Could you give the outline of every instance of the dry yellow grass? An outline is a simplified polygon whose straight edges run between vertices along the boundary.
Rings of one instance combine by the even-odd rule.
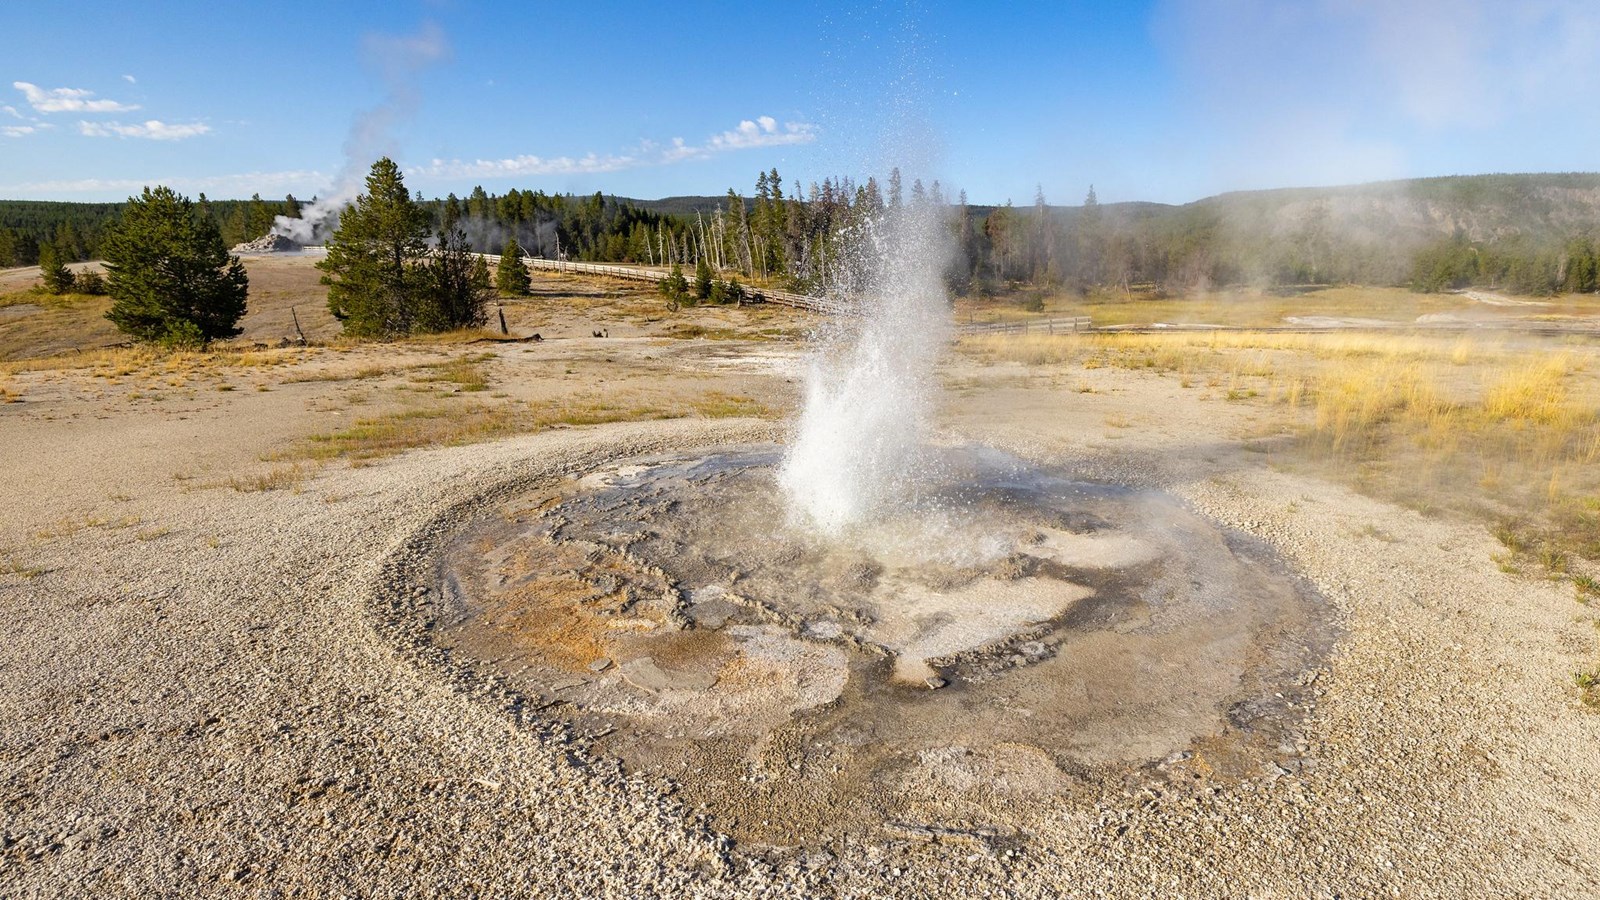
[[[1404,288],[1338,286],[1287,294],[1247,286],[1169,296],[1145,286],[1130,291],[1096,290],[1084,295],[1072,290],[1047,293],[1029,289],[995,297],[962,297],[956,301],[956,319],[962,322],[985,323],[1088,315],[1096,326],[1152,324],[1207,324],[1246,328],[1281,327],[1289,317],[1322,317],[1376,319],[1404,326],[1427,314],[1471,312],[1476,315],[1529,317],[1529,309],[1512,307],[1498,310],[1452,294],[1419,294]],[[1539,317],[1556,322],[1600,313],[1600,302],[1594,295],[1572,294],[1549,298]]]
[[[1047,334],[1036,333],[985,335],[964,338],[960,344],[970,352],[996,359],[1035,364],[1077,362],[1098,357],[1108,364],[1131,368],[1151,368],[1180,371],[1214,362],[1216,354],[1233,351],[1257,351],[1246,363],[1266,374],[1278,371],[1272,354],[1296,354],[1322,360],[1399,359],[1422,361],[1448,360],[1459,366],[1508,356],[1501,342],[1481,342],[1466,338],[1443,338],[1419,334],[1360,332],[1305,333],[1246,331],[1174,331],[1129,333],[1108,332]]]
[[[7,554],[0,554],[0,576],[10,575],[28,579],[39,577],[45,573],[44,569],[21,562]]]
[[[306,352],[299,348],[238,350],[222,347],[205,351],[171,351],[146,346],[108,348],[0,363],[0,374],[13,375],[28,372],[88,369],[98,377],[123,377],[136,374],[146,374],[157,377],[231,368],[249,368],[284,365],[300,361]]]
[[[453,346],[467,344],[490,343],[511,343],[520,342],[522,338],[512,335],[503,335],[497,329],[483,328],[459,329],[441,333],[417,335],[404,339],[407,344]]]
[[[1427,510],[1454,509],[1503,523],[1500,534],[1519,534],[1509,552],[1562,574],[1567,552],[1600,560],[1600,381],[1590,371],[1599,352],[1590,344],[1528,344],[1513,352],[1500,340],[1351,331],[1330,333],[1190,332],[1143,334],[1005,335],[964,339],[963,349],[982,358],[1038,365],[1075,364],[1091,369],[1107,366],[1177,373],[1184,387],[1202,381],[1233,401],[1267,400],[1299,428],[1300,441],[1279,459],[1351,481],[1364,490]]]
[[[747,396],[729,394],[717,391],[710,391],[693,402],[692,407],[695,413],[706,418],[768,418],[776,415],[776,411],[767,405]]]
[[[423,364],[417,368],[419,373],[411,377],[413,382],[431,383],[445,382],[455,384],[460,391],[473,392],[486,390],[489,384],[485,364],[495,358],[494,353],[482,353],[453,358],[444,362]]]
[[[299,486],[309,477],[309,473],[300,465],[285,466],[252,475],[231,477],[224,483],[238,492],[262,492],[286,489],[298,490]]]
[[[63,519],[56,524],[39,530],[36,534],[38,538],[47,540],[68,537],[88,529],[110,528],[121,529],[139,525],[142,521],[139,516],[125,516],[115,519],[102,516],[88,516],[80,518]]]
[[[286,456],[322,461],[338,459],[365,461],[419,448],[462,445],[555,428],[700,416],[709,418],[758,417],[773,415],[771,408],[751,398],[718,392],[711,392],[687,401],[663,401],[614,399],[592,396],[579,396],[542,404],[457,402],[419,407],[360,419],[346,429],[310,438]]]
[[[1534,361],[1496,374],[1484,395],[1483,409],[1490,417],[1520,423],[1543,425],[1579,425],[1593,414],[1592,404],[1574,403],[1565,381],[1576,369],[1571,353],[1561,353],[1550,357]]]

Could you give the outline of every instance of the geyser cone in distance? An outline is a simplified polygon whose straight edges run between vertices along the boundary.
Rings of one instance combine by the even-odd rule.
[[[778,476],[793,520],[835,537],[918,491],[927,469],[921,452],[936,389],[933,373],[951,328],[943,277],[950,244],[943,205],[924,202],[890,209],[858,234],[857,258],[831,292],[858,308],[860,314],[821,344],[808,369],[804,408]]]

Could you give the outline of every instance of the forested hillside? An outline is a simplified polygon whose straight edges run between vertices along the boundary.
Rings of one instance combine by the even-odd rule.
[[[98,258],[101,241],[107,229],[120,215],[125,203],[83,203],[0,200],[0,267],[36,264],[40,242],[53,242],[66,262]],[[264,201],[257,195],[249,200],[207,200],[202,193],[199,198],[201,210],[218,224],[228,246],[266,234],[276,215],[299,216],[301,205],[292,195],[281,201]]]
[[[703,257],[715,268],[813,290],[833,279],[867,229],[898,207],[931,203],[947,211],[953,247],[947,278],[955,292],[997,293],[1024,287],[1083,289],[1102,287],[1186,290],[1226,284],[1293,285],[1339,283],[1406,285],[1428,291],[1476,285],[1523,294],[1596,291],[1600,232],[1600,174],[1485,175],[1422,179],[1340,187],[1228,193],[1180,206],[1145,203],[1099,204],[1091,187],[1083,204],[1062,207],[1037,194],[1028,205],[974,206],[936,183],[904,182],[896,170],[883,181],[831,178],[801,184],[771,171],[760,173],[749,197],[731,188],[724,197],[675,197],[652,201],[516,190],[496,196],[476,187],[467,197],[424,201],[437,220],[455,203],[475,248],[495,253],[510,236],[534,256],[692,266]],[[53,242],[67,260],[89,259],[122,205],[0,201],[0,265],[31,265],[41,241]],[[296,198],[268,202],[257,198],[202,202],[229,244],[265,235],[275,215],[298,213]]]

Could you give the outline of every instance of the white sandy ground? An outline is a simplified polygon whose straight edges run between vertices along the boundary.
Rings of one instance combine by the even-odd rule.
[[[1324,590],[1344,630],[1302,740],[1250,781],[1191,790],[1114,784],[1092,805],[1036,797],[1036,827],[1012,844],[909,840],[893,833],[828,854],[746,853],[701,826],[662,783],[623,774],[542,726],[536,714],[427,647],[427,602],[403,577],[430,565],[417,551],[486,492],[647,452],[770,438],[772,427],[752,422],[676,421],[557,431],[453,449],[418,451],[357,469],[331,463],[296,492],[179,487],[172,475],[258,467],[257,456],[326,420],[285,393],[230,393],[184,413],[107,402],[88,408],[70,378],[16,377],[26,402],[0,407],[0,546],[44,575],[0,575],[0,723],[0,893],[7,896],[1114,897],[1583,897],[1600,895],[1600,716],[1579,704],[1570,674],[1597,659],[1597,630],[1568,587],[1502,574],[1489,558],[1497,547],[1479,524],[1425,518],[1317,480],[1277,471],[1241,445],[1258,427],[1248,406],[1210,401],[1160,375],[1105,369],[1064,373],[955,364],[969,385],[949,402],[947,432],[1109,479],[1161,485],[1208,514],[1265,538]]]

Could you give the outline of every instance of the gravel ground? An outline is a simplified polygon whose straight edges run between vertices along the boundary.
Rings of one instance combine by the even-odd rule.
[[[11,635],[0,647],[0,799],[0,892],[8,896],[405,896],[784,897],[1325,896],[1576,897],[1600,894],[1600,718],[1579,704],[1570,673],[1594,657],[1597,632],[1567,587],[1507,576],[1492,565],[1493,540],[1477,525],[1425,518],[1324,483],[1275,471],[1228,446],[1230,424],[1208,409],[1167,404],[1159,380],[1112,372],[1094,375],[1135,409],[1162,409],[1163,427],[1112,448],[1077,439],[1073,420],[1033,414],[1062,404],[1060,393],[1023,391],[963,400],[950,419],[956,432],[1116,480],[1161,484],[1206,513],[1267,539],[1325,592],[1345,630],[1301,737],[1255,779],[1151,779],[1107,787],[1093,804],[1040,799],[1034,830],[1006,843],[959,841],[910,831],[817,854],[735,848],[672,798],[671,786],[629,776],[540,721],[538,713],[428,643],[432,541],[489,496],[625,456],[771,438],[759,423],[684,421],[551,432],[488,444],[417,452],[362,468],[328,467],[297,491],[145,490],[117,507],[139,523],[61,527],[18,557],[44,574],[0,574],[0,601]],[[81,446],[81,431],[40,425],[8,448],[5,540],[15,547],[40,523],[93,513],[90,497],[147,480],[164,447],[157,434],[141,455],[108,460],[57,503],[44,479]],[[167,440],[183,441],[190,426],[172,424]]]

